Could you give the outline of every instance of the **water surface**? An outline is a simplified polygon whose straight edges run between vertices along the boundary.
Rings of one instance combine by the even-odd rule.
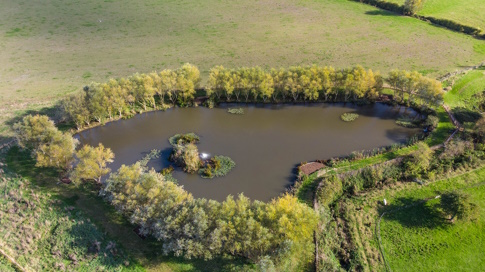
[[[418,131],[397,126],[394,121],[402,114],[415,114],[412,110],[400,107],[393,107],[381,104],[362,106],[335,104],[301,105],[242,106],[246,114],[236,115],[227,113],[228,104],[220,108],[210,109],[204,107],[194,108],[178,108],[138,115],[131,119],[112,122],[105,125],[84,131],[77,135],[82,144],[96,145],[101,142],[115,152],[115,162],[110,165],[114,172],[123,164],[131,164],[140,159],[152,149],[163,150],[162,158],[149,164],[159,171],[169,165],[168,159],[171,149],[168,138],[178,133],[194,132],[200,136],[199,151],[217,155],[229,156],[236,162],[236,166],[227,176],[210,180],[176,171],[174,176],[184,188],[197,197],[204,197],[217,200],[224,200],[228,194],[236,195],[242,193],[251,198],[266,201],[277,196],[293,183],[295,166],[301,162],[346,155],[353,151],[381,147],[404,141]],[[340,120],[340,115],[346,112],[357,112],[360,116],[355,122],[344,122]]]

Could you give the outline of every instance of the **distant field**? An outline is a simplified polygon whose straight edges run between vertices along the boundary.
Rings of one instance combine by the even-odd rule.
[[[445,103],[453,108],[458,107],[464,107],[470,109],[476,109],[477,105],[476,101],[472,96],[478,93],[485,91],[485,66],[480,69],[468,72],[467,74],[457,80],[454,85],[452,90],[447,93],[444,98]]]
[[[481,0],[426,0],[422,10],[418,14],[440,18],[447,19],[462,23],[466,25],[478,27],[485,31],[485,3]],[[388,2],[392,2],[400,4],[404,4],[405,0],[387,0]]]
[[[290,0],[276,1],[272,0],[226,1],[215,0],[199,1],[192,0],[136,1],[121,0],[115,1],[75,0],[66,2],[61,0],[31,1],[2,1],[0,15],[0,124],[20,110],[44,106],[92,81],[102,81],[109,77],[122,77],[133,73],[179,67],[181,63],[188,62],[198,65],[205,77],[210,67],[220,64],[228,67],[260,65],[264,67],[321,64],[343,67],[359,64],[385,73],[393,68],[414,69],[435,75],[481,62],[485,59],[485,43],[465,35],[448,31],[408,17],[394,15],[363,4],[345,0],[314,0],[304,1]]]
[[[435,206],[439,204],[439,198],[392,214],[383,218],[381,225],[381,233],[386,256],[392,270],[397,271],[481,271],[485,266],[485,258],[483,254],[483,245],[485,245],[485,236],[483,231],[485,227],[485,185],[466,189],[463,191],[469,193],[481,209],[479,222],[464,222],[458,221],[453,224],[448,224],[437,211]]]

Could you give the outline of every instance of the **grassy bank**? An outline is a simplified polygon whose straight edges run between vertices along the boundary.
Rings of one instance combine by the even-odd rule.
[[[102,82],[109,77],[122,77],[133,73],[179,67],[181,63],[190,62],[200,67],[203,76],[207,76],[209,68],[219,64],[228,67],[250,66],[281,67],[312,64],[331,65],[339,68],[359,64],[385,73],[394,68],[419,70],[426,73],[438,74],[482,61],[485,56],[485,48],[481,42],[467,36],[431,26],[415,19],[391,14],[366,5],[344,0],[304,1],[287,0],[278,2],[268,0],[243,2],[197,1],[159,1],[150,0],[139,2],[125,1],[76,1],[67,3],[59,0],[50,0],[46,2],[5,2],[0,11],[0,43],[1,81],[0,79],[1,122],[29,108],[43,107],[51,104],[60,97],[94,81]]]

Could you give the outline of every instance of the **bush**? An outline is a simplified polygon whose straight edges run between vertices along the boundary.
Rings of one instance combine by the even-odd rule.
[[[199,142],[200,141],[200,137],[197,134],[193,133],[189,133],[185,134],[177,134],[169,138],[169,143],[173,146],[180,145],[195,144]]]
[[[330,176],[322,180],[321,186],[318,191],[317,194],[319,202],[320,203],[327,206],[331,204],[342,196],[343,192],[342,182],[338,177],[334,176]]]
[[[226,175],[234,168],[236,164],[235,163],[231,158],[224,156],[215,156],[214,158],[210,158],[212,159],[207,163],[205,167],[200,169],[198,173],[202,176],[200,177],[206,178],[221,177]]]

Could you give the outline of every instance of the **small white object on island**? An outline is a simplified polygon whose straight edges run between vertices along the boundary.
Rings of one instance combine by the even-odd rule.
[[[385,198],[383,201],[383,202],[385,206],[387,206],[387,202]]]
[[[201,159],[205,159],[209,158],[210,155],[207,153],[201,153],[200,155]]]

